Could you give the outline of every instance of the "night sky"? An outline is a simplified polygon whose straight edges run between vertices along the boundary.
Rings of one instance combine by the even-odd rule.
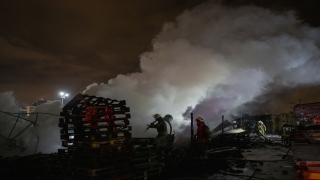
[[[106,1],[102,0],[90,1],[83,0],[69,1],[62,0],[34,1],[2,1],[0,8],[1,17],[0,22],[0,92],[13,91],[18,103],[30,105],[41,97],[50,100],[59,99],[59,91],[69,92],[71,96],[83,91],[88,84],[95,83],[106,83],[109,79],[114,78],[119,74],[126,74],[139,71],[139,54],[152,49],[151,41],[161,30],[162,25],[168,21],[174,21],[175,17],[184,10],[200,3],[202,1],[183,1],[179,0],[151,1],[140,0],[134,1]]]
[[[59,99],[59,91],[69,92],[71,96],[84,90],[90,83],[108,83],[108,79],[115,78],[119,74],[128,74],[140,71],[140,55],[145,52],[152,51],[152,41],[161,30],[165,22],[174,22],[177,16],[187,9],[191,9],[206,1],[194,0],[172,0],[150,1],[141,0],[133,1],[105,1],[101,0],[89,1],[83,0],[71,1],[60,0],[32,1],[1,1],[0,11],[1,15],[0,22],[0,93],[12,91],[17,103],[21,105],[28,105],[41,98],[52,100]],[[320,26],[319,14],[320,9],[317,5],[317,0],[301,1],[288,0],[284,1],[248,0],[237,1],[233,0],[226,0],[219,3],[234,6],[240,6],[244,4],[252,4],[281,11],[286,10],[295,10],[299,18],[313,26]]]

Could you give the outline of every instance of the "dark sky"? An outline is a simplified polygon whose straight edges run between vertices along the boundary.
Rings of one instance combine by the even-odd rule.
[[[140,71],[139,63],[139,55],[152,49],[152,41],[161,30],[162,26],[165,22],[174,21],[177,16],[187,9],[191,9],[205,1],[198,0],[167,0],[155,1],[151,0],[117,1],[93,0],[95,1],[79,0],[13,1],[6,1],[2,0],[0,8],[0,89],[0,93],[11,91],[19,104],[28,105],[40,98],[45,98],[49,100],[59,99],[58,93],[62,90],[70,93],[72,97],[78,92],[82,92],[90,83],[108,83],[109,79],[114,78],[119,74],[126,74]],[[219,3],[234,6],[240,6],[244,4],[252,4],[277,10],[295,10],[299,18],[314,27],[318,27],[320,23],[319,13],[320,9],[316,0],[301,1],[293,0],[274,1],[266,0],[223,0]]]
[[[180,0],[148,1],[143,0],[131,1],[111,1],[97,0],[93,1],[81,0],[68,1],[62,0],[34,1],[2,1],[0,8],[1,16],[0,25],[0,92],[13,91],[18,102],[31,103],[42,97],[51,100],[57,98],[60,90],[66,91],[74,95],[78,92],[82,92],[86,86],[92,83],[104,83],[120,74],[125,74],[139,71],[139,55],[151,49],[151,41],[160,30],[164,22],[171,21],[184,10],[200,3],[202,1],[184,1]]]

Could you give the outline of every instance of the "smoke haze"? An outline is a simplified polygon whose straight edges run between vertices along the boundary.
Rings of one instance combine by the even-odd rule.
[[[0,140],[1,146],[0,151],[0,155],[4,156],[21,155],[27,155],[35,153],[50,153],[57,152],[57,149],[61,148],[60,132],[58,126],[59,118],[59,114],[61,110],[61,106],[60,101],[49,101],[48,103],[37,106],[35,111],[29,116],[25,113],[19,113],[19,107],[15,104],[15,100],[11,92],[6,92],[1,94],[0,95],[1,110],[0,117],[1,121],[0,132],[1,139]]]
[[[173,125],[177,131],[178,137],[189,136],[184,130],[190,122],[185,120],[182,115],[193,111],[194,116],[203,116],[207,124],[213,127],[220,123],[222,114],[228,119],[238,115],[257,113],[276,113],[289,112],[290,103],[297,102],[296,96],[305,96],[296,94],[302,86],[319,89],[319,41],[320,33],[319,29],[309,27],[298,20],[292,11],[281,13],[253,6],[245,6],[237,8],[227,7],[211,3],[206,3],[184,13],[177,17],[176,22],[166,23],[162,31],[153,41],[153,51],[142,54],[140,63],[142,72],[128,75],[120,75],[106,84],[94,85],[90,86],[84,93],[100,96],[127,100],[129,106],[132,110],[132,121],[136,137],[142,130],[144,125],[152,121],[151,115],[155,113],[172,114],[174,118]],[[277,97],[284,89],[286,96]]]
[[[152,41],[153,47],[152,51],[141,54],[140,59],[141,72],[118,76],[109,80],[105,83],[89,85],[83,92],[85,94],[126,101],[131,110],[131,117],[130,122],[133,127],[132,137],[148,137],[156,135],[156,131],[151,129],[143,133],[148,124],[154,121],[153,114],[157,113],[163,115],[169,114],[173,116],[172,127],[176,134],[176,142],[180,143],[188,140],[190,136],[190,121],[188,117],[192,111],[194,117],[200,116],[204,117],[206,123],[212,129],[220,123],[222,114],[227,119],[245,114],[268,113],[276,114],[289,112],[290,103],[296,103],[300,99],[305,103],[317,101],[319,97],[320,81],[319,57],[320,29],[311,27],[298,20],[294,12],[290,11],[282,13],[254,6],[228,7],[212,3],[205,3],[191,10],[187,10],[177,17],[175,22],[164,23],[162,30]],[[40,142],[38,147],[39,151],[47,152],[51,141],[60,145],[58,125],[58,117],[41,117],[46,120],[38,128],[38,132],[42,127],[44,132],[39,132]],[[59,102],[53,102],[35,109],[39,112],[47,112],[53,114],[59,114]],[[7,94],[10,100],[10,109],[14,106],[12,97]],[[50,149],[58,149],[51,145]],[[53,126],[55,131],[50,131]]]

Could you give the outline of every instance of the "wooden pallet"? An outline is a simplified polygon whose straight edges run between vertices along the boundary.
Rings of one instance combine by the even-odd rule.
[[[165,165],[153,163],[145,163],[147,164],[143,164],[136,166],[133,167],[133,178],[134,180],[143,179],[151,179],[153,177],[157,177],[161,176],[163,170],[163,166]]]
[[[96,169],[82,168],[78,167],[70,166],[70,171],[74,174],[82,175],[87,176],[92,176],[90,177],[97,176],[106,175],[110,176],[115,175],[121,175],[121,173],[127,172],[131,172],[131,168],[129,162],[128,164],[124,164],[108,167],[107,167]]]
[[[132,167],[134,172],[139,172],[151,170],[156,169],[163,168],[164,166],[165,165],[160,163],[154,162],[150,162],[152,163],[147,163],[136,165],[135,165]]]
[[[105,159],[94,157],[91,159],[87,159],[89,158],[84,159],[80,157],[76,158],[69,159],[68,160],[69,165],[75,167],[91,168],[106,167],[110,167],[120,165],[127,164],[131,162],[131,157],[121,157],[110,159]]]
[[[120,146],[129,145],[129,140],[128,140],[125,138],[116,138],[118,139],[114,139],[103,141],[93,141],[95,142],[89,141],[62,141],[62,145],[63,147],[74,148],[98,148],[105,147]]]
[[[98,157],[114,159],[115,158],[131,156],[132,154],[131,147],[121,146],[112,146],[114,147],[95,148],[89,148],[69,149],[58,149],[58,153],[59,157],[64,157],[71,158],[75,157],[76,158],[80,157],[81,158],[91,158],[95,157],[100,158]]]
[[[130,172],[126,172],[128,173],[121,173],[121,175],[104,175],[90,176],[80,175],[74,174],[71,176],[72,180],[132,180],[132,173]]]
[[[130,139],[131,137],[131,133],[129,132],[111,132],[107,131],[109,132],[93,133],[82,134],[70,133],[62,134],[60,135],[60,139],[66,141],[78,141],[82,142],[95,141],[111,141],[116,139],[117,138],[126,139]]]

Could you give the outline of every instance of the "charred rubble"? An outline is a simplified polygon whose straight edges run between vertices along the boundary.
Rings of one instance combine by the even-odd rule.
[[[64,106],[59,120],[60,134],[62,146],[56,153],[48,154],[37,154],[21,157],[0,157],[0,178],[5,180],[14,179],[110,179],[114,180],[139,179],[218,179],[269,179],[276,175],[271,174],[274,163],[281,162],[281,167],[287,167],[291,170],[283,168],[278,170],[283,179],[292,179],[294,165],[290,159],[289,146],[284,144],[279,136],[270,137],[255,135],[250,131],[244,129],[224,132],[224,127],[235,125],[223,120],[221,124],[214,129],[215,132],[221,129],[220,133],[214,135],[206,150],[208,161],[197,161],[195,157],[195,145],[191,142],[188,147],[178,147],[173,145],[174,137],[171,133],[169,140],[172,144],[164,149],[158,148],[154,138],[137,138],[131,137],[130,114],[130,108],[126,106],[126,102],[117,100],[86,95],[78,93],[69,103]]]

